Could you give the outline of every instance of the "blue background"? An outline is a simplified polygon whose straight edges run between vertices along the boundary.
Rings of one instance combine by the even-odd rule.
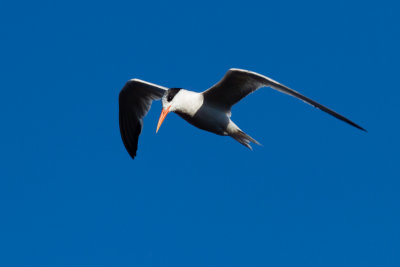
[[[400,245],[399,96],[400,24],[399,5],[392,1],[337,1],[203,1],[199,2],[101,1],[1,1],[0,6],[0,71],[1,83],[0,116],[2,125],[0,135],[0,266],[400,266]],[[131,160],[121,141],[118,124],[118,93],[128,79],[138,78],[169,87],[182,87],[200,92],[218,81],[230,67],[248,69],[266,75],[345,115],[370,131],[364,133],[298,100],[266,88],[251,95],[234,107],[232,119],[246,132],[264,145],[251,152],[230,138],[222,137],[198,130],[174,114],[169,115],[156,136],[155,131],[162,104],[156,102],[145,119],[137,159]]]

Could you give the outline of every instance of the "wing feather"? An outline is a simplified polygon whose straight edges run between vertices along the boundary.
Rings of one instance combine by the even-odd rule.
[[[267,86],[286,94],[290,95],[303,101],[306,103],[311,105],[361,130],[366,131],[365,129],[343,116],[294,90],[267,77],[257,73],[245,70],[237,69],[230,69],[219,82],[207,90],[203,92],[205,100],[229,111],[233,105],[240,101],[244,97],[262,87]]]
[[[119,121],[121,137],[126,149],[132,158],[135,158],[137,150],[139,136],[141,132],[143,124],[143,119],[149,111],[153,100],[160,100],[167,89],[168,88],[137,79],[133,79],[128,81],[122,89],[119,95]]]

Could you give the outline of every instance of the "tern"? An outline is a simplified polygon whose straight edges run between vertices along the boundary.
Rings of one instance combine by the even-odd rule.
[[[138,139],[142,129],[144,116],[147,114],[154,100],[162,100],[162,111],[157,125],[156,134],[161,125],[169,112],[174,112],[191,124],[203,130],[208,131],[223,136],[229,136],[248,148],[251,149],[250,143],[261,145],[257,141],[242,131],[231,119],[231,110],[232,106],[240,101],[244,97],[262,87],[270,87],[276,90],[299,99],[363,131],[367,131],[365,129],[348,119],[332,110],[272,79],[257,73],[245,70],[232,68],[228,70],[224,77],[217,83],[210,88],[202,92],[196,92],[180,88],[168,88],[138,79],[132,79],[128,81],[122,89],[119,95],[119,123],[121,136],[126,149],[132,158],[135,158],[138,145]]]

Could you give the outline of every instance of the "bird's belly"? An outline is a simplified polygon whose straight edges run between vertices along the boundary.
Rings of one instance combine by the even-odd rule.
[[[177,113],[178,115],[191,124],[203,130],[208,131],[220,135],[226,135],[228,134],[226,130],[228,124],[230,120],[226,113],[216,110],[208,108],[201,108],[196,112],[194,116],[189,115],[184,113]]]

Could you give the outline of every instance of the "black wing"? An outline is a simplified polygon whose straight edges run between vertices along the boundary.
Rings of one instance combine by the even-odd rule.
[[[143,122],[143,118],[148,112],[151,106],[153,100],[157,100],[161,99],[167,88],[137,79],[133,79],[128,81],[122,89],[119,95],[119,123],[121,136],[125,147],[132,158],[136,157],[136,153],[138,144],[138,139],[142,129]]]
[[[305,96],[296,91],[289,88],[267,77],[257,73],[239,69],[230,69],[219,82],[207,90],[203,92],[205,100],[229,111],[233,105],[249,94],[262,87],[268,86],[274,89],[297,98],[347,123],[361,130],[366,131],[365,129],[341,115],[330,109]]]

